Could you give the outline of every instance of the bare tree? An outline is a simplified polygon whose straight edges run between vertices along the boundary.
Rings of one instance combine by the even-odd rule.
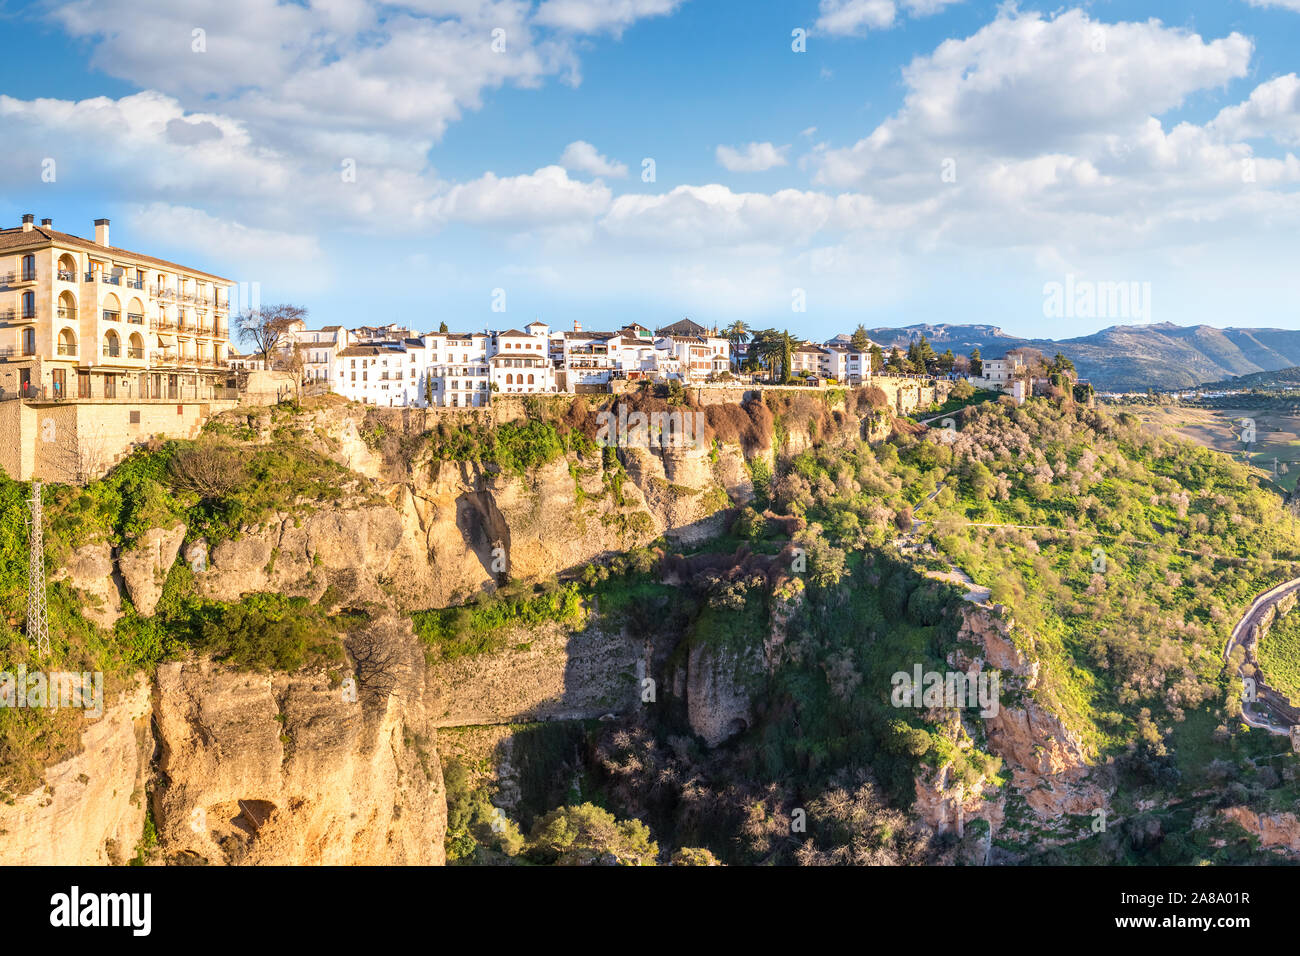
[[[397,670],[401,661],[396,647],[382,635],[369,629],[349,634],[344,643],[353,661],[357,682],[360,687],[382,699],[392,692],[397,682]]]
[[[296,323],[305,321],[308,313],[306,308],[290,304],[280,304],[272,306],[246,310],[236,320],[241,340],[252,343],[262,359],[264,368],[270,369],[272,365],[270,355],[280,347]]]
[[[281,356],[275,363],[275,368],[288,372],[293,376],[296,401],[301,404],[301,386],[306,364],[303,343],[295,341],[289,348],[281,350]]]
[[[179,487],[196,492],[205,499],[221,498],[243,482],[246,476],[241,452],[231,444],[204,436],[188,448],[180,451],[169,461],[169,470],[174,481]]]

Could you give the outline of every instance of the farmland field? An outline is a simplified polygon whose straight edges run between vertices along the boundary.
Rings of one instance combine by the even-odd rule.
[[[1144,423],[1167,427],[1194,441],[1255,465],[1280,488],[1294,492],[1300,473],[1300,413],[1283,408],[1251,407],[1243,402],[1242,407],[1222,408],[1177,405],[1157,406],[1136,404],[1116,406],[1138,416]],[[1256,440],[1252,443],[1243,443],[1243,418],[1254,422]]]

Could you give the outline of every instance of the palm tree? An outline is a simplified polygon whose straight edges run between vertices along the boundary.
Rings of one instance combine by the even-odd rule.
[[[729,341],[734,364],[736,358],[738,345],[749,341],[751,334],[748,325],[741,320],[737,320],[723,332],[723,337]]]
[[[778,362],[782,346],[781,334],[772,329],[766,329],[753,333],[750,343],[748,360],[751,368],[755,371],[766,368],[770,379],[775,367]]]

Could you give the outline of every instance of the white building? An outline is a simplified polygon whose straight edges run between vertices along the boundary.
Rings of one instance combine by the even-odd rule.
[[[851,346],[837,343],[828,345],[822,350],[821,363],[821,373],[823,377],[835,380],[840,383],[856,386],[872,377],[870,351],[859,351]]]
[[[972,379],[992,388],[1003,388],[1016,378],[1026,368],[1023,361],[1019,355],[1009,355],[1000,359],[982,359],[982,375],[978,380]]]
[[[451,333],[433,333],[423,337],[425,348],[425,364],[422,372],[424,383],[416,404],[438,407],[484,407],[490,404],[491,379],[489,362],[490,336],[486,333],[455,334]]]
[[[421,370],[425,350],[421,339],[404,339],[400,341],[355,344],[339,350],[334,360],[332,390],[350,399],[383,407],[399,407],[421,404]]]
[[[684,319],[655,331],[656,347],[671,349],[681,367],[681,376],[688,380],[701,380],[711,375],[730,371],[730,342],[715,330],[710,330],[688,319]]]
[[[547,327],[539,322],[529,325],[530,331],[511,330],[491,333],[491,352],[489,360],[491,384],[501,393],[535,393],[555,391],[555,370],[550,354],[550,345]]]

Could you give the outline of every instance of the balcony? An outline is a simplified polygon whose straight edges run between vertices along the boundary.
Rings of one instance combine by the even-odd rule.
[[[57,315],[59,319],[74,321],[77,319],[77,310],[74,308],[59,307],[57,310]]]
[[[144,356],[144,349],[141,347],[129,347],[125,350],[128,358],[136,360],[143,360]]]
[[[103,356],[114,358],[120,357],[121,353],[120,347],[116,346],[105,345],[103,348]]]
[[[103,321],[110,321],[115,322],[120,321],[120,312],[107,310],[102,310],[102,317]]]
[[[128,288],[136,290],[143,290],[144,286],[143,280],[137,280],[128,280],[126,284]]]
[[[75,345],[59,344],[57,347],[57,352],[58,356],[73,357],[77,356],[77,348]]]
[[[156,330],[176,330],[176,323],[169,318],[165,317],[150,319],[149,328]]]
[[[144,324],[144,318],[143,314],[137,313],[127,313],[127,322],[131,324],[142,325]]]
[[[59,269],[56,273],[57,280],[71,283],[76,282],[76,275],[75,271],[69,270],[65,270]]]
[[[122,281],[120,276],[105,273],[101,271],[97,272],[92,271],[85,274],[84,279],[88,282],[93,282],[98,281],[105,284],[120,286]]]
[[[0,274],[0,284],[12,288],[34,283],[36,279],[35,273],[30,271],[25,271],[20,274],[12,272],[3,274]]]

